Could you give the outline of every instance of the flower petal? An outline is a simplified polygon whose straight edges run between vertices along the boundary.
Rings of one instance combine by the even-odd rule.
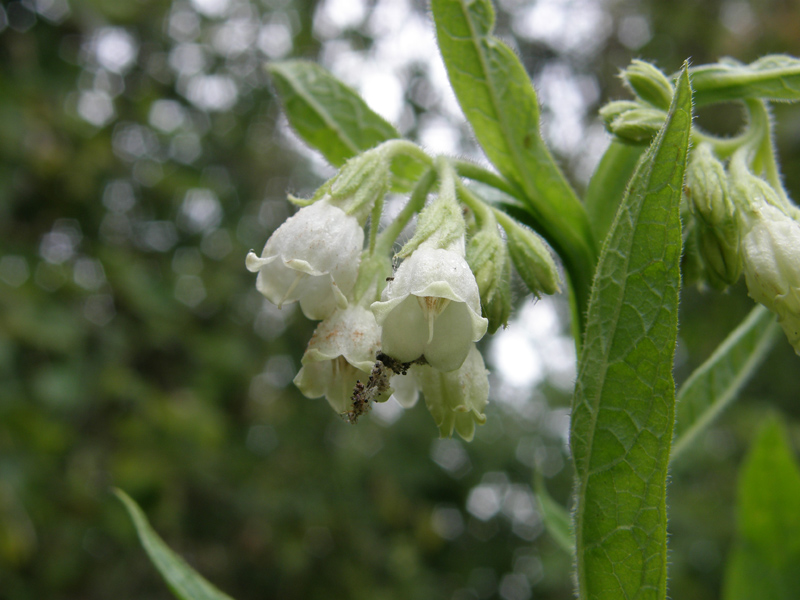
[[[469,308],[463,303],[455,303],[451,302],[436,320],[434,326],[435,331],[432,341],[426,344],[424,350],[424,355],[429,365],[444,372],[452,371],[462,366],[473,344],[473,334],[472,321]]]
[[[428,336],[428,323],[415,296],[407,296],[394,306],[388,313],[384,315],[382,335],[382,351],[400,362],[412,362],[423,355]]]
[[[281,225],[268,240],[260,258],[253,253],[248,254],[246,264],[249,270],[258,272],[257,289],[276,305],[280,305],[300,300],[301,308],[306,316],[313,319],[322,319],[330,315],[337,308],[347,307],[347,295],[353,289],[357,276],[364,235],[363,230],[356,219],[322,200],[300,210]],[[296,276],[300,273],[306,277],[300,279]]]

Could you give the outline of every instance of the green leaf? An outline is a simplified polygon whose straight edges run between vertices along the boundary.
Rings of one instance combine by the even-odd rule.
[[[547,491],[542,476],[537,472],[535,480],[535,490],[543,520],[547,530],[560,547],[571,555],[575,555],[575,538],[572,529],[571,517],[568,510],[551,497]]]
[[[490,0],[432,0],[432,7],[439,47],[447,69],[450,82],[463,111],[486,154],[502,175],[524,192],[528,210],[536,222],[536,228],[551,244],[561,257],[572,279],[581,309],[577,318],[583,319],[596,260],[596,248],[593,235],[584,209],[559,169],[540,135],[538,101],[528,76],[518,58],[510,48],[491,35],[494,22],[494,11]]]
[[[294,60],[267,64],[267,68],[272,77],[291,126],[308,145],[318,150],[333,166],[340,167],[349,159],[387,140],[401,138],[399,132],[378,114],[371,110],[359,95],[319,65],[309,61]],[[404,155],[394,159],[392,170],[395,177],[395,189],[406,190],[421,176],[424,166]]]
[[[667,577],[666,517],[666,479],[673,428],[675,392],[672,371],[677,332],[681,245],[680,202],[691,124],[691,87],[684,67],[665,125],[639,164],[604,245],[593,289],[573,405],[570,440],[576,469],[576,509],[574,514],[579,598],[597,600],[629,598],[644,600],[665,598]]]
[[[115,488],[114,493],[124,505],[134,524],[141,543],[152,562],[161,574],[173,594],[181,600],[232,600],[232,598],[219,590],[195,571],[179,556],[171,550],[151,527],[139,506],[123,491]]]
[[[736,328],[704,363],[694,371],[681,388],[677,396],[676,409],[675,439],[671,459],[675,460],[716,417],[731,403],[759,366],[780,335],[780,330],[772,312],[758,304],[743,322]]]
[[[709,103],[731,101],[749,98],[794,102],[800,100],[800,59],[787,55],[767,55],[748,65],[729,60],[715,64],[697,67],[690,70],[694,92],[695,103],[699,106]]]
[[[588,185],[584,199],[584,204],[596,239],[602,242],[607,234],[637,163],[646,148],[644,146],[627,144],[616,140],[612,140],[596,169]]]
[[[784,427],[776,417],[771,417],[762,427],[751,450],[742,467],[739,481],[737,517],[737,540],[727,564],[722,597],[726,600],[750,600],[758,598],[773,600],[796,600],[800,591],[800,482],[800,470],[787,439]]]

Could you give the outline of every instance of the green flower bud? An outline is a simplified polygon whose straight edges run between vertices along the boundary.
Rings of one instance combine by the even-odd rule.
[[[668,110],[671,103],[674,91],[672,84],[663,72],[648,62],[634,59],[628,67],[621,74],[623,81],[635,95],[655,107],[664,110]]]
[[[611,101],[600,108],[598,112],[605,125],[607,130],[611,131],[610,125],[616,118],[629,111],[636,109],[641,108],[641,104],[635,101],[623,100],[618,100],[616,101]]]
[[[523,281],[531,292],[538,297],[542,294],[554,294],[560,291],[560,276],[553,257],[544,242],[536,233],[507,217],[498,218],[506,233],[509,253],[516,269]]]
[[[709,282],[715,287],[722,289],[736,282],[741,275],[742,265],[740,250],[740,226],[736,218],[735,207],[728,188],[728,176],[723,165],[715,156],[710,144],[700,144],[693,152],[687,171],[687,190],[691,210],[696,219],[695,235],[697,236],[697,249],[702,259]]]
[[[471,238],[466,251],[466,259],[476,278],[481,299],[482,315],[489,320],[488,333],[494,333],[501,325],[506,327],[511,310],[510,291],[510,262],[506,245],[495,226],[489,229],[482,229]]]
[[[634,144],[642,144],[649,143],[662,127],[666,118],[666,114],[663,110],[641,106],[622,113],[609,122],[605,122],[607,130],[622,140]]]

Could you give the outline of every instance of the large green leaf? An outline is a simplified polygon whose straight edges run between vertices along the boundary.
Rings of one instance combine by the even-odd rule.
[[[627,144],[617,140],[612,140],[600,161],[590,181],[584,196],[584,204],[596,239],[601,242],[604,240],[612,223],[631,177],[639,160],[645,149],[644,145],[635,145]]]
[[[785,431],[779,420],[773,417],[762,427],[741,471],[739,483],[737,517],[738,538],[726,567],[723,598],[727,600],[796,600],[800,594],[800,469],[787,440]]]
[[[736,101],[746,98],[758,98],[766,100],[789,101],[800,101],[800,59],[786,55],[767,55],[748,65],[729,60],[715,64],[701,66],[691,69],[692,82],[695,94],[695,101],[698,106],[715,102]]]
[[[340,167],[349,159],[387,140],[401,138],[399,132],[389,123],[371,109],[357,93],[320,66],[312,62],[297,60],[271,63],[267,66],[280,97],[289,122],[298,135],[310,146],[318,150],[333,166]],[[413,181],[422,174],[424,167],[407,157],[397,157],[394,162],[392,170],[395,176],[395,188],[408,189]]]
[[[726,339],[715,351],[684,383],[677,395],[675,434],[671,460],[675,460],[710,423],[731,403],[759,366],[780,335],[780,329],[773,314],[763,306],[757,305],[748,316]]]
[[[638,166],[602,250],[589,308],[586,337],[581,355],[572,412],[571,441],[577,484],[575,525],[579,598],[596,600],[630,598],[663,600],[666,596],[667,566],[665,488],[673,428],[675,392],[672,371],[677,332],[681,245],[680,202],[691,124],[691,90],[686,69],[680,75],[667,121]]]
[[[113,491],[124,505],[134,524],[141,543],[152,562],[158,570],[174,595],[181,600],[232,600],[232,598],[219,590],[195,571],[179,556],[171,550],[151,527],[139,506],[122,490],[116,489]]]
[[[436,26],[438,44],[448,72],[449,79],[463,111],[487,156],[501,173],[523,191],[538,231],[547,238],[564,261],[581,305],[578,317],[582,320],[596,261],[596,248],[592,231],[584,209],[553,159],[540,134],[538,100],[525,70],[514,52],[491,34],[494,23],[494,11],[490,0],[433,0],[431,5]]]
[[[370,109],[356,92],[341,82],[319,65],[311,62],[297,60],[271,63],[267,66],[282,100],[284,108],[290,123],[304,141],[321,152],[330,163],[337,167],[342,165],[346,160],[387,140],[401,137],[396,129],[379,115]]]

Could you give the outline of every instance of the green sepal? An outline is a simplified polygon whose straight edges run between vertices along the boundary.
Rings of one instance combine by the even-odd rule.
[[[376,202],[381,201],[389,190],[391,179],[390,162],[380,146],[348,160],[337,175],[332,181],[329,190],[329,203],[340,208],[347,214],[354,216],[363,225],[370,214]]]
[[[499,327],[507,325],[511,310],[510,271],[511,265],[507,248],[495,225],[490,228],[480,229],[469,241],[466,251],[466,259],[476,278],[480,294],[482,315],[489,320],[488,333],[493,334]]]
[[[452,168],[443,158],[439,163],[439,194],[419,214],[414,235],[406,243],[396,255],[401,258],[406,258],[423,243],[436,248],[454,248],[464,256],[465,249],[464,244],[466,233],[466,224],[461,206],[457,200],[456,193],[455,174]]]

